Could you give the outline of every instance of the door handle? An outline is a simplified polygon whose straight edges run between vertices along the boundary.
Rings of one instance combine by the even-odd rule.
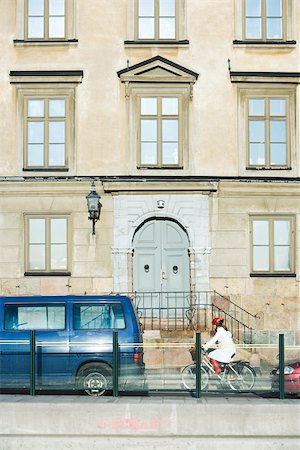
[[[167,278],[166,274],[162,269],[161,274],[161,284],[163,281],[164,280],[168,279]]]

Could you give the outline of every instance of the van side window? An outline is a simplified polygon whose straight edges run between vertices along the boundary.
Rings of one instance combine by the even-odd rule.
[[[5,322],[5,330],[61,330],[65,329],[65,305],[20,305],[8,304],[4,306]]]
[[[97,330],[102,329],[125,329],[125,322],[123,309],[121,304],[117,303],[85,304],[74,304],[74,329],[78,330],[83,329]]]

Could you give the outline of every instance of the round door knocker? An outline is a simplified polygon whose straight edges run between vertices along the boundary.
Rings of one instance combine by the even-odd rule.
[[[176,266],[173,266],[173,273],[176,274],[178,273],[178,266],[174,265]]]
[[[145,272],[148,273],[149,271],[149,265],[146,264],[144,267]]]

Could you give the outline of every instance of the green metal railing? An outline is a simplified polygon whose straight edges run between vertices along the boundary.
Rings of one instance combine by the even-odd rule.
[[[240,392],[263,393],[277,392],[281,401],[286,396],[288,379],[289,375],[285,373],[285,366],[288,366],[288,360],[292,361],[299,352],[299,347],[285,345],[284,334],[280,332],[278,345],[256,345],[255,351],[261,354],[269,352],[273,359],[279,350],[279,365],[273,371],[273,384],[271,384],[269,367],[264,369],[263,376],[259,375],[260,368],[256,368],[257,372],[257,379],[253,389],[247,391],[238,389],[234,392],[230,390],[228,384],[222,384],[216,376],[210,383],[209,388],[202,389],[202,382],[207,375],[203,371],[203,358],[201,350],[201,332],[195,333],[194,350],[195,383],[193,388],[188,390],[180,386],[181,374],[179,368],[172,371],[162,364],[157,370],[147,368],[147,382],[151,379],[151,384],[145,382],[145,392],[159,394],[172,393],[189,393],[198,399],[211,392],[222,394],[229,393],[238,395]],[[8,345],[14,349],[15,358],[20,350],[20,357],[24,359],[28,354],[29,362],[28,383],[21,382],[19,386],[15,384],[14,388],[28,389],[33,397],[37,392],[53,390],[54,391],[79,390],[86,391],[85,387],[78,387],[78,384],[74,385],[61,383],[61,386],[43,384],[43,367],[42,358],[48,355],[44,351],[45,347],[59,345],[56,343],[38,342],[35,331],[30,331],[30,338],[19,342],[0,341],[0,358],[1,356],[1,345]],[[122,357],[124,350],[124,345],[129,346],[119,342],[118,332],[114,331],[112,341],[106,349],[112,355],[111,374],[111,383],[108,388],[115,398],[130,390],[123,384]],[[144,346],[144,351],[150,350],[152,354],[155,348],[163,354],[173,349],[177,355],[180,349],[186,352],[191,343],[175,343],[169,342],[167,343],[138,343],[140,347]],[[240,348],[247,351],[254,346],[247,346],[237,345],[237,355]],[[133,379],[133,386],[137,381],[142,381],[140,375]],[[2,383],[0,378],[0,389],[9,388]],[[16,375],[13,367],[11,367],[12,375]],[[132,393],[138,390],[133,387]],[[96,352],[101,352],[100,346]],[[6,353],[10,349],[6,347]],[[136,344],[129,344],[136,347]],[[170,382],[170,377],[174,377]],[[61,374],[63,380],[64,374]],[[152,380],[150,375],[154,377]]]

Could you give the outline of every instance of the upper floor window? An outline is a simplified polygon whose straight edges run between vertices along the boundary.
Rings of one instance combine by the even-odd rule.
[[[251,257],[252,263],[251,272],[262,274],[289,274],[294,272],[294,249],[295,241],[294,237],[295,231],[295,224],[294,217],[278,216],[257,216],[251,218],[251,246],[252,250]]]
[[[139,152],[140,166],[154,166],[159,167],[177,165],[181,162],[181,147],[180,137],[182,133],[180,129],[181,124],[180,101],[180,97],[166,97],[162,96],[156,97],[146,97],[142,96],[139,100],[140,101],[139,138]]]
[[[244,0],[244,39],[249,40],[281,40],[285,39],[286,34],[285,11],[285,0]]]
[[[177,0],[136,0],[137,4],[136,10],[137,12],[137,39],[144,40],[162,40],[177,39],[177,25],[178,19]]]
[[[25,15],[26,19],[25,24],[25,35],[27,39],[66,39],[66,25],[67,21],[66,0],[26,0],[26,10]]]
[[[59,274],[68,272],[69,265],[68,250],[69,233],[68,228],[68,216],[52,215],[48,216],[36,215],[26,216],[25,229],[25,240],[26,246],[25,250],[26,258],[26,273],[55,273]]]
[[[257,96],[249,97],[247,101],[248,129],[248,166],[269,168],[276,167],[287,167],[289,163],[289,98],[284,96]]]

